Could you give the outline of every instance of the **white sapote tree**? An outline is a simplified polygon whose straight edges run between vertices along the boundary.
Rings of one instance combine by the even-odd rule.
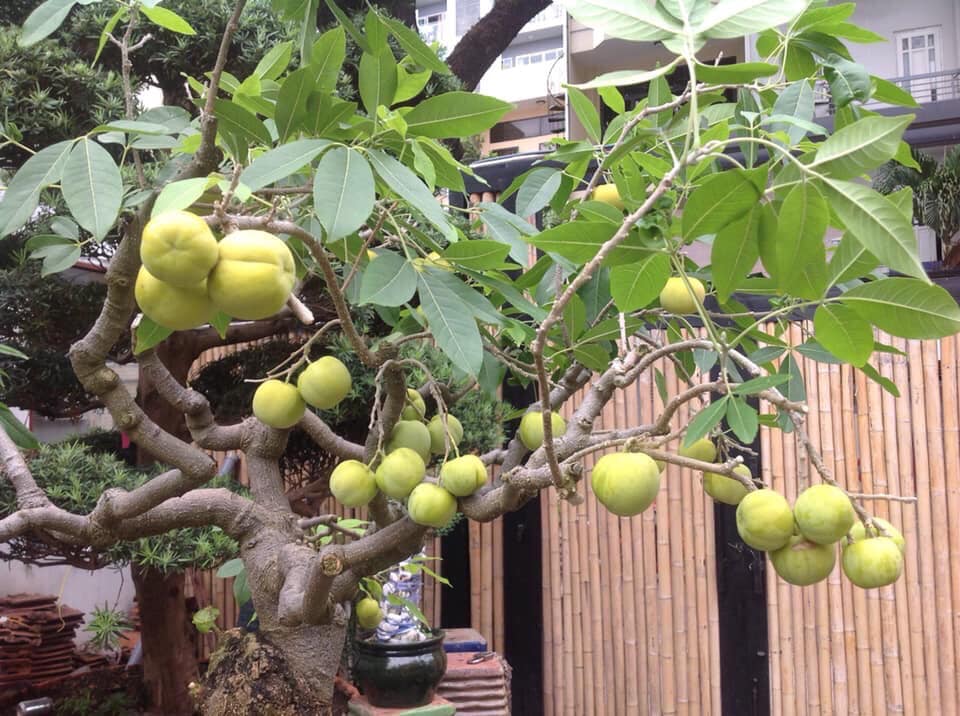
[[[418,552],[432,526],[458,511],[473,520],[490,521],[551,488],[570,501],[580,501],[585,457],[606,450],[643,453],[651,459],[738,481],[747,491],[738,508],[751,535],[764,511],[776,510],[784,535],[754,534],[764,549],[782,548],[792,534],[792,514],[785,499],[751,498],[762,484],[740,470],[739,446],[752,443],[761,424],[794,431],[823,483],[839,487],[806,434],[803,382],[794,355],[854,365],[876,381],[874,327],[904,338],[938,338],[960,330],[960,309],[948,293],[928,280],[918,259],[909,190],[883,197],[858,180],[889,159],[912,162],[902,136],[913,115],[882,116],[863,108],[869,100],[912,107],[912,97],[853,62],[845,46],[852,6],[793,0],[705,0],[616,3],[576,0],[561,3],[575,18],[614,38],[661,43],[677,57],[663,66],[609,74],[567,91],[589,140],[557,142],[550,164],[531,168],[509,188],[524,216],[549,208],[559,220],[540,232],[494,203],[447,209],[434,194],[464,191],[464,172],[442,141],[475,135],[495,124],[510,106],[493,98],[458,91],[415,101],[430,76],[450,72],[434,51],[406,27],[371,10],[361,30],[340,13],[341,25],[319,36],[309,20],[292,58],[289,44],[269,50],[249,77],[229,75],[229,47],[245,2],[238,0],[226,27],[215,67],[188,80],[201,114],[195,122],[174,106],[128,115],[34,154],[11,179],[0,207],[0,237],[21,229],[48,191],[83,232],[33,243],[35,257],[72,256],[81,241],[100,241],[111,230],[123,234],[107,273],[108,294],[97,322],[69,351],[78,380],[106,406],[118,427],[170,468],[132,491],[108,490],[90,514],[69,513],[38,488],[20,449],[30,441],[21,431],[0,432],[1,471],[17,493],[17,511],[0,518],[0,541],[27,535],[98,547],[184,527],[216,526],[238,541],[260,627],[259,643],[270,669],[246,670],[241,659],[216,658],[197,696],[204,713],[257,713],[255,696],[267,694],[277,714],[328,709],[360,580]],[[154,348],[173,331],[138,311],[134,293],[144,229],[152,218],[183,209],[203,217],[221,244],[206,290],[217,311],[210,323],[225,332],[234,318],[257,319],[280,305],[310,327],[314,318],[297,299],[295,282],[312,273],[323,279],[338,318],[316,329],[310,344],[338,331],[377,377],[364,444],[340,437],[310,408],[296,424],[362,479],[344,484],[345,500],[366,504],[373,524],[364,532],[346,531],[343,543],[310,541],[310,524],[291,511],[277,466],[290,432],[252,417],[232,426],[217,424],[206,397],[174,380]],[[400,417],[429,421],[408,389],[427,399],[445,427],[454,404],[477,390],[494,391],[507,378],[532,382],[537,392],[525,434],[478,458],[498,476],[449,493],[436,477],[457,454],[457,438],[447,431],[442,455],[384,449]],[[685,383],[652,422],[597,432],[595,423],[607,402],[665,360],[674,361]],[[176,438],[151,421],[107,363],[108,353],[135,319],[136,359],[165,399],[185,415],[192,442]],[[179,33],[190,27],[157,3],[119,2],[102,39],[133,53],[153,23]],[[423,366],[399,354],[403,342],[435,345],[463,373],[460,381],[407,386],[407,375]],[[243,451],[249,471],[250,497],[206,486],[217,470],[209,451]],[[707,41],[756,34],[760,61],[722,66],[703,49]],[[362,49],[358,103],[334,95],[348,32]],[[308,405],[350,391],[349,375],[313,370],[298,391]],[[301,408],[292,390],[310,351],[302,350],[262,379],[282,381],[292,407],[266,419],[282,426]],[[33,42],[53,32],[71,4],[50,0],[26,21]],[[832,135],[814,122],[814,81],[827,82],[837,114]],[[659,479],[650,461],[625,460],[600,483],[623,486],[635,462],[653,487]],[[360,334],[353,319],[358,307],[373,307],[386,329],[375,337]],[[786,323],[812,314],[815,334],[799,346],[789,343]],[[628,109],[617,86],[649,82],[649,98]],[[618,115],[606,128],[584,90],[594,89]],[[695,240],[711,245],[710,262],[700,266],[687,255]],[[690,81],[673,96],[665,78],[683,66]],[[864,530],[886,533],[848,494]],[[823,238],[830,227],[844,231],[830,257]],[[650,502],[646,496],[616,508],[629,515]],[[676,419],[685,404],[697,412],[688,425]],[[759,415],[757,400],[773,406],[773,415]],[[693,453],[666,449],[677,438]],[[415,498],[412,520],[403,504],[412,492]],[[301,0],[276,0],[289,13]],[[662,479],[688,479],[671,470]],[[540,257],[528,266],[530,246]]]

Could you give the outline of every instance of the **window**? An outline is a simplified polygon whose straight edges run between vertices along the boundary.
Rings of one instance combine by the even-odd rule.
[[[563,121],[551,122],[549,114],[535,117],[502,122],[490,129],[490,142],[497,143],[560,133],[564,131]]]
[[[420,36],[428,44],[440,39],[443,24],[445,17],[445,13],[440,12],[422,16],[418,16],[417,21]]]
[[[520,54],[512,58],[503,58],[501,62],[502,69],[508,69],[512,67],[518,67],[544,63],[552,63],[563,56],[562,50],[560,48],[543,51]]]
[[[895,33],[897,54],[898,73],[902,79],[899,84],[914,95],[918,101],[938,101],[938,85],[936,75],[940,69],[938,56],[940,51],[939,26],[902,31]]]
[[[501,69],[511,69],[514,65],[514,61],[512,57],[503,57],[501,60]]]

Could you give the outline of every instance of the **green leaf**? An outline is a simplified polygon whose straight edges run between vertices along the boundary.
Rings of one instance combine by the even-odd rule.
[[[334,241],[354,232],[362,226],[372,212],[376,198],[373,174],[368,163],[358,151],[347,147],[339,146],[325,153],[318,165],[314,177],[314,207],[317,217],[324,229],[326,241]]]
[[[618,114],[623,114],[626,110],[625,100],[621,92],[614,87],[605,87],[598,87],[598,94],[605,105]]]
[[[812,84],[807,78],[790,84],[777,98],[772,110],[773,115],[791,116],[801,120],[812,121],[815,109],[815,98]],[[792,142],[797,143],[806,135],[807,130],[796,124],[781,123],[771,123],[768,128],[770,132],[785,131]]]
[[[513,109],[513,105],[495,98],[468,92],[448,92],[427,99],[420,103],[404,116],[410,133],[435,138],[465,137],[484,132],[495,124],[507,112]]]
[[[754,394],[776,387],[785,383],[789,380],[789,376],[777,375],[769,375],[767,376],[762,376],[748,380],[734,387],[732,391],[734,395],[749,395]]]
[[[441,284],[450,290],[468,307],[470,314],[482,322],[493,325],[502,325],[504,321],[503,317],[486,297],[469,287],[452,272],[435,266],[428,265],[423,269],[423,273],[432,284]]]
[[[793,356],[789,354],[780,363],[779,374],[789,378],[781,391],[787,399],[793,402],[802,402],[806,400],[806,394],[802,371]]]
[[[234,577],[245,571],[245,567],[241,558],[237,557],[224,562],[216,571],[216,577],[224,579]]]
[[[364,272],[359,295],[359,303],[364,304],[370,303],[390,307],[402,306],[412,298],[417,288],[417,274],[413,267],[404,257],[392,252],[387,251],[378,254],[377,258],[371,261]]]
[[[409,72],[401,65],[397,65],[397,72],[398,79],[397,84],[397,89],[395,97],[395,102],[402,102],[414,98],[423,91],[433,74],[430,70],[425,70],[418,72]]]
[[[36,438],[27,428],[12,412],[5,404],[0,403],[0,427],[13,441],[15,445],[21,449],[28,450],[38,449],[41,445]]]
[[[879,280],[853,287],[840,297],[844,305],[851,307],[869,322],[882,330],[895,336],[914,339],[934,339],[960,332],[960,308],[950,294],[944,288],[911,278],[892,277]]]
[[[918,257],[917,241],[911,222],[891,200],[866,186],[852,182],[834,179],[826,179],[822,186],[831,207],[848,231],[859,243],[879,260],[894,270],[929,281]]]
[[[100,36],[96,53],[92,62],[95,65],[115,28],[121,19],[125,19],[129,11],[127,6],[121,5],[109,19],[103,29]]]
[[[814,337],[801,344],[796,346],[795,350],[805,357],[818,362],[829,364],[840,364],[844,362],[828,350],[818,341]]]
[[[629,70],[611,72],[600,75],[588,82],[569,86],[581,89],[590,89],[623,86],[646,83],[669,74],[673,72],[679,62],[678,59],[666,65],[652,70],[639,71]]]
[[[790,190],[780,209],[776,235],[777,273],[777,283],[784,292],[790,295],[811,300],[819,298],[826,287],[826,258],[824,238],[829,221],[829,208],[826,201],[811,183],[801,183]]]
[[[874,366],[867,364],[859,369],[871,380],[877,383],[887,392],[896,397],[900,397],[900,393],[899,389],[893,381],[881,375]]]
[[[36,250],[31,253],[31,259],[42,259],[41,276],[46,276],[63,271],[71,267],[79,260],[81,253],[81,246],[76,243],[70,242],[45,246]]]
[[[27,359],[30,357],[10,345],[0,344],[0,355],[6,356],[19,359]]]
[[[262,80],[276,80],[286,69],[289,65],[292,55],[293,45],[293,41],[288,41],[279,44],[271,48],[258,63],[253,73],[254,76]]]
[[[210,181],[208,177],[200,177],[172,182],[164,186],[157,198],[152,210],[151,216],[155,217],[167,211],[185,209],[196,202],[205,192]]]
[[[97,241],[102,240],[116,221],[122,203],[123,187],[120,171],[109,152],[98,144],[84,137],[76,143],[63,167],[63,175],[61,183],[63,196],[72,215],[81,226],[92,234]]]
[[[141,318],[136,328],[135,335],[135,343],[134,354],[137,355],[159,344],[173,333],[173,331],[158,324],[144,314]]]
[[[583,126],[589,139],[596,143],[601,143],[601,122],[599,112],[591,99],[575,86],[567,85],[567,98],[578,119]]]
[[[516,210],[516,215],[520,217],[529,217],[534,215],[546,206],[555,193],[559,190],[562,178],[562,173],[556,169],[544,167],[540,167],[531,170],[517,191]]]
[[[365,51],[369,51],[369,46],[364,35],[337,4],[335,0],[324,0],[327,6],[335,17],[339,26],[344,28],[361,50]]]
[[[527,265],[529,254],[529,247],[520,237],[537,234],[535,227],[522,218],[505,209],[502,205],[492,202],[484,202],[477,206],[480,210],[480,218],[486,230],[494,239],[511,247],[509,255],[513,260],[522,265]]]
[[[189,36],[196,35],[196,31],[188,22],[175,12],[166,8],[158,6],[150,7],[141,3],[139,10],[153,23],[172,32]]]
[[[718,84],[737,84],[748,83],[762,77],[767,77],[775,74],[779,68],[775,65],[763,62],[751,62],[722,65],[709,65],[695,62],[697,81]]]
[[[606,222],[577,221],[562,224],[544,231],[526,240],[544,251],[555,253],[577,264],[584,264],[595,256],[600,246],[612,236],[617,228]]]
[[[367,112],[372,118],[377,116],[377,107],[382,106],[389,107],[393,102],[397,87],[397,80],[396,63],[392,51],[389,47],[384,47],[375,54],[364,52],[361,59],[359,69],[359,90],[362,101]]]
[[[696,28],[696,32],[708,38],[738,38],[765,30],[787,22],[793,19],[806,9],[809,0],[723,0],[711,7]]]
[[[732,431],[743,444],[749,445],[755,440],[759,426],[757,411],[741,398],[735,397],[730,399],[727,406],[726,417],[727,423]]]
[[[488,239],[475,239],[467,241],[460,241],[447,247],[443,252],[443,256],[453,262],[470,269],[481,270],[493,269],[502,265],[511,249],[510,245]]]
[[[408,599],[399,595],[398,593],[391,593],[387,595],[388,601],[393,605],[403,607],[412,616],[425,626],[428,627],[430,626],[428,621],[418,606]]]
[[[701,438],[705,436],[720,423],[724,416],[730,396],[725,396],[710,403],[707,407],[699,411],[689,423],[683,443],[683,447],[688,447]]]
[[[667,403],[669,399],[669,393],[667,389],[665,376],[660,369],[654,369],[654,378],[659,397],[663,403]]]
[[[33,45],[56,31],[75,5],[77,0],[47,0],[34,9],[24,21],[18,43],[22,47]]]
[[[784,348],[777,346],[764,346],[746,356],[753,362],[762,365],[778,358],[784,353]]]
[[[883,116],[866,117],[844,127],[836,132],[818,147],[815,162],[809,167],[822,173],[841,179],[853,178],[864,174],[893,158],[898,150],[904,131],[914,121],[915,115],[907,114],[889,117]]]
[[[707,177],[691,194],[684,208],[681,222],[683,238],[690,240],[706,234],[713,234],[750,211],[760,199],[760,192],[745,170],[735,169]]]
[[[637,263],[616,266],[610,269],[610,290],[616,306],[622,312],[627,313],[647,307],[656,298],[666,284],[671,272],[669,255],[656,253]]]
[[[252,191],[256,191],[296,173],[312,161],[330,145],[329,141],[321,139],[302,139],[279,146],[257,157],[241,175],[241,182]]]
[[[252,596],[249,587],[246,569],[238,574],[233,583],[233,588],[234,600],[238,607],[242,606],[251,600]]]
[[[338,25],[320,35],[313,45],[311,55],[310,67],[314,74],[316,88],[322,92],[331,92],[336,88],[337,82],[346,54],[346,35],[343,27]]]
[[[218,132],[228,145],[236,160],[243,164],[246,160],[248,148],[251,143],[258,143],[266,145],[272,144],[272,140],[269,132],[263,123],[254,114],[235,103],[224,99],[214,99],[214,114],[218,120]]]
[[[275,119],[281,142],[284,142],[297,131],[306,118],[307,112],[307,100],[315,87],[315,72],[313,68],[308,66],[297,70],[288,75],[280,87],[275,112]]]
[[[450,223],[440,203],[420,179],[407,167],[391,156],[379,150],[369,149],[368,157],[376,173],[391,189],[415,208],[443,234],[447,241],[456,242],[457,232]]]
[[[417,32],[408,27],[401,21],[381,15],[381,21],[388,27],[398,43],[420,67],[442,75],[451,75],[451,70],[423,40]]]
[[[129,133],[153,135],[163,135],[172,133],[167,127],[161,124],[149,122],[145,122],[141,120],[124,120],[122,119],[113,121],[108,124],[97,127],[94,131],[99,131],[110,130]]]
[[[446,284],[437,280],[435,275],[427,272],[418,275],[418,289],[420,304],[438,346],[454,364],[471,375],[477,375],[481,370],[483,358],[483,348],[479,330],[470,310]]]
[[[834,105],[838,109],[848,106],[854,99],[864,102],[868,99],[872,90],[872,85],[870,76],[862,65],[851,61],[837,55],[830,55],[825,62],[823,72],[829,84]]]
[[[618,0],[561,0],[560,4],[577,20],[587,26],[610,36],[629,40],[650,42],[675,37],[683,31],[680,23],[655,6],[641,0],[630,0],[626,2]]]
[[[876,101],[900,106],[911,107],[917,107],[919,106],[916,100],[911,94],[894,83],[880,77],[875,76],[871,76],[873,87],[872,99]]]
[[[822,304],[816,311],[814,317],[814,327],[817,340],[829,351],[842,360],[858,367],[864,365],[872,354],[874,342],[872,327],[853,309],[841,304]]]
[[[218,311],[210,320],[210,323],[214,328],[221,339],[226,339],[227,331],[232,321],[231,317],[222,311]]]
[[[845,233],[834,251],[828,264],[828,286],[834,285],[865,276],[878,267],[879,261],[871,254],[849,233]]]
[[[306,0],[299,9],[300,15],[296,25],[298,30],[300,57],[300,64],[302,68],[309,64],[312,46],[317,34],[317,14],[319,7],[319,0]]]
[[[51,145],[32,156],[22,165],[6,188],[5,193],[0,203],[0,238],[18,230],[31,219],[38,206],[42,190],[52,184],[60,182],[64,165],[71,152],[74,142],[70,140]]]
[[[756,205],[744,217],[729,224],[718,232],[713,243],[711,256],[712,270],[712,278],[720,302],[725,303],[733,292],[742,284],[747,275],[751,272],[759,257],[759,233],[761,221],[762,209],[760,205]]]

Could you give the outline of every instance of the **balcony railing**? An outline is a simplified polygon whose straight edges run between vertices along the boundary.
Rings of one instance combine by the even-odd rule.
[[[553,3],[533,17],[524,27],[523,30],[528,31],[551,25],[558,24],[562,19],[564,10],[559,4]]]
[[[925,104],[960,99],[960,69],[951,69],[935,72],[888,79],[889,81],[908,92],[921,104]],[[829,91],[829,87],[825,80],[817,81],[815,89],[815,100],[818,107],[817,115],[821,116],[834,113],[835,109]],[[869,108],[889,106],[881,101],[871,100],[864,105]]]

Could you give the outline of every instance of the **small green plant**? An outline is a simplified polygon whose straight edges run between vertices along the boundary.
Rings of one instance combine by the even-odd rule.
[[[123,612],[111,608],[104,603],[104,606],[95,608],[92,620],[84,627],[84,631],[91,633],[90,643],[101,652],[115,652],[119,649],[121,632],[131,628],[131,624]]]

